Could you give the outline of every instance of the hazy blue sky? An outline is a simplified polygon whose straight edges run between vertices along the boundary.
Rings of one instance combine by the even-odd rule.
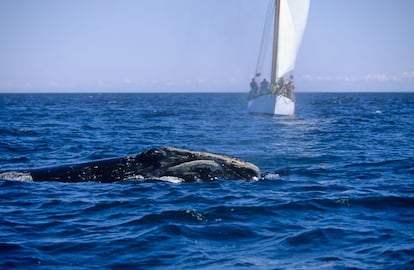
[[[0,0],[0,91],[178,91],[247,91],[249,81],[254,73],[268,0],[69,0]],[[312,0],[308,24],[298,57],[295,74],[298,91],[381,90],[414,90],[414,0]]]

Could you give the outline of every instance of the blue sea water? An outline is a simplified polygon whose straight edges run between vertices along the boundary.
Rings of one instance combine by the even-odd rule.
[[[31,182],[0,180],[0,268],[7,269],[295,269],[414,269],[414,93],[298,93],[297,98],[297,113],[290,117],[271,117],[248,115],[246,108],[246,94],[0,94],[0,170],[5,171],[52,166],[134,154],[156,146],[166,145],[230,155],[252,162],[261,168],[264,178],[258,181],[220,180],[180,184],[157,181],[106,184],[89,182],[83,183]]]

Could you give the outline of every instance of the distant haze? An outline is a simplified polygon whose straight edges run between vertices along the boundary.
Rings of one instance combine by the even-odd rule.
[[[69,92],[99,91],[124,92],[247,92],[249,82],[254,73],[268,0],[61,0],[1,0],[0,8],[0,92],[34,92],[38,91]],[[414,0],[312,0],[308,24],[297,60],[295,74],[297,91],[414,91]]]

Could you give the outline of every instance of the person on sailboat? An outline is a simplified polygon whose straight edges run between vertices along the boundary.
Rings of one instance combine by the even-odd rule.
[[[260,92],[261,94],[265,94],[269,92],[269,83],[266,79],[265,77],[260,84]]]
[[[278,94],[285,95],[283,94],[285,86],[285,82],[283,78],[284,77],[281,77],[276,84],[276,93],[273,94]]]
[[[288,83],[287,84],[286,88],[288,96],[286,97],[292,98],[294,96],[293,92],[294,94],[295,87],[293,77],[293,75],[290,75],[290,79]]]
[[[250,96],[256,96],[258,93],[258,85],[255,79],[256,78],[252,78],[251,82],[250,83],[250,88],[251,88],[250,92]]]

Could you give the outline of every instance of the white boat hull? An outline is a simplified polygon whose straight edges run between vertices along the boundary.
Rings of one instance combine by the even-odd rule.
[[[265,114],[278,115],[293,115],[295,111],[295,102],[285,96],[279,95],[267,94],[269,95],[264,95],[258,96],[248,102],[248,112],[251,113]]]

